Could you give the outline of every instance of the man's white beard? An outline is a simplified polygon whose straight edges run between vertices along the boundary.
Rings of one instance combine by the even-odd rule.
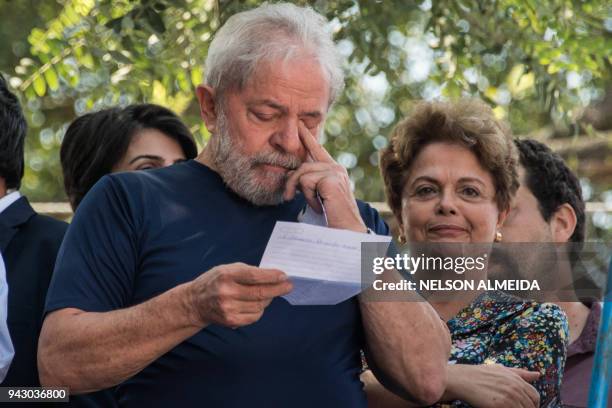
[[[220,109],[217,123],[218,133],[212,136],[211,140],[212,154],[217,171],[228,187],[241,197],[258,206],[268,206],[277,205],[283,202],[283,195],[288,177],[286,173],[266,172],[261,165],[266,164],[284,167],[290,170],[296,169],[302,164],[302,160],[293,155],[274,150],[267,152],[260,152],[251,156],[243,154],[242,144],[231,136],[225,113]]]

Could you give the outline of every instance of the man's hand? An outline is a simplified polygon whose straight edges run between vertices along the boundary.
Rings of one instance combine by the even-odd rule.
[[[202,326],[214,324],[235,328],[251,324],[259,320],[265,309],[275,297],[284,295],[292,291],[292,285],[285,274],[279,270],[271,269],[264,269],[239,263],[216,266],[190,283],[190,305],[197,325]]]
[[[477,408],[494,408],[507,407],[538,408],[540,399],[538,392],[530,383],[540,378],[540,373],[517,368],[510,368],[499,364],[487,365],[459,365],[449,365],[449,375],[447,391],[444,395],[445,399],[458,399],[464,401]]]
[[[320,214],[323,210],[317,197],[318,193],[325,208],[329,227],[347,229],[366,233],[367,229],[363,222],[351,190],[349,176],[344,167],[335,162],[331,156],[317,141],[301,120],[298,129],[301,140],[311,160],[304,163],[291,174],[287,182],[284,196],[285,200],[292,200],[298,188],[302,191],[309,205]]]

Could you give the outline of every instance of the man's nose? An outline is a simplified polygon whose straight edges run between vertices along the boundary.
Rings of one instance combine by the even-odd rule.
[[[278,128],[271,137],[270,142],[277,150],[294,155],[300,156],[304,149],[302,142],[300,138],[298,129],[299,119],[295,118],[288,118],[282,122]]]

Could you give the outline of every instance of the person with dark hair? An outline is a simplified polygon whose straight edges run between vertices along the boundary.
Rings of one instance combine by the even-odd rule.
[[[8,287],[8,312],[7,323],[15,354],[2,386],[40,386],[37,367],[37,343],[42,324],[44,304],[57,253],[67,227],[66,223],[38,214],[33,210],[25,196],[21,196],[19,190],[24,172],[24,141],[26,136],[27,124],[17,97],[9,91],[6,81],[0,74],[0,252],[5,264]]]
[[[519,153],[519,177],[520,185],[514,202],[503,228],[504,238],[509,242],[554,242],[558,243],[571,242],[580,247],[585,239],[585,205],[579,180],[569,168],[561,157],[544,144],[530,139],[515,140]],[[561,393],[562,401],[569,406],[586,407],[588,400],[588,393],[597,335],[601,313],[601,304],[595,300],[583,302],[576,300],[554,302],[561,307],[567,315],[569,326],[569,343]],[[558,280],[566,280],[573,285],[571,272],[564,276],[559,272]],[[608,406],[612,408],[612,398],[608,398]],[[576,251],[572,250],[570,256]]]
[[[548,224],[548,228],[541,229],[541,225],[535,225],[531,223],[531,217],[516,219],[512,226],[506,224],[504,228],[505,233],[515,234],[514,226],[518,227],[518,220],[525,223],[520,225],[523,230],[522,237],[528,238],[527,242],[540,242],[543,234],[547,241],[553,241],[560,239],[577,243],[582,243],[585,239],[585,204],[582,197],[582,191],[579,180],[567,166],[562,158],[545,145],[535,140],[529,139],[515,140],[519,152],[520,168],[520,187],[518,192],[527,193],[536,200],[536,207],[531,206],[531,210],[536,210],[542,220]],[[521,207],[526,201],[521,194],[517,194],[517,199],[511,215],[516,215],[520,213]],[[562,231],[563,235],[554,235],[558,231]]]
[[[197,156],[197,148],[191,133],[184,123],[170,110],[154,104],[137,104],[122,108],[112,108],[86,114],[73,121],[67,130],[62,143],[60,153],[65,189],[73,210],[77,208],[85,195],[101,177],[107,174],[121,171],[140,170],[165,167]]]

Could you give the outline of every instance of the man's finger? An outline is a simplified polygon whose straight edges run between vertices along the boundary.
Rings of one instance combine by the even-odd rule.
[[[321,204],[316,193],[316,190],[304,188],[302,188],[303,193],[309,207],[310,206],[317,214],[321,214],[323,213],[323,209]]]
[[[298,133],[302,142],[305,147],[307,151],[311,156],[315,162],[319,162],[334,163],[335,161],[331,155],[327,152],[323,146],[319,144],[315,137],[305,125],[302,121],[298,121]]]
[[[287,275],[282,271],[275,269],[266,269],[245,265],[231,271],[231,274],[235,282],[245,285],[276,284],[287,280]]]
[[[236,309],[237,313],[243,314],[247,314],[258,313],[265,309],[270,302],[264,301],[240,301],[236,303]]]
[[[291,200],[294,196],[301,178],[305,174],[311,172],[316,172],[326,170],[330,167],[328,164],[320,163],[303,163],[297,170],[293,171],[287,180],[285,187],[285,191],[283,197],[286,201]]]
[[[299,178],[299,188],[303,193],[309,206],[319,214],[322,214],[324,210],[323,205],[318,190],[319,183],[324,177],[329,176],[329,171],[318,171],[304,174]]]
[[[262,302],[268,301],[276,297],[288,294],[293,288],[292,283],[288,280],[282,283],[263,285],[251,285],[247,286],[236,295],[236,299],[246,302]]]

